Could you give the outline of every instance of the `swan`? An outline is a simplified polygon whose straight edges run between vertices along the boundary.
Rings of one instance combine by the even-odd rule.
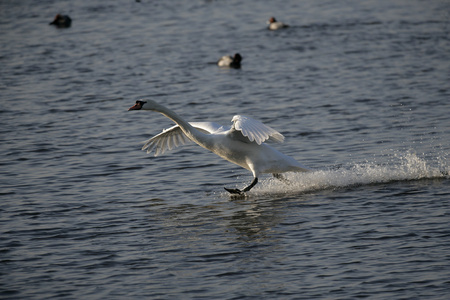
[[[223,67],[236,68],[237,69],[241,67],[242,56],[238,53],[236,53],[233,57],[231,56],[225,56],[221,57],[217,63],[217,64],[219,67]]]
[[[235,115],[232,119],[232,125],[227,127],[211,122],[187,122],[171,110],[151,100],[139,99],[127,110],[149,110],[158,112],[174,121],[176,125],[163,131],[146,141],[142,149],[149,153],[155,150],[155,157],[167,151],[191,141],[209,150],[221,157],[252,172],[253,180],[248,186],[241,190],[239,189],[225,188],[230,194],[243,194],[247,192],[257,184],[259,176],[264,173],[272,173],[274,177],[283,180],[281,173],[292,171],[297,172],[306,172],[311,170],[290,157],[278,151],[264,142],[268,140],[278,142],[284,142],[284,136],[270,127],[256,120],[240,115]]]
[[[286,28],[289,27],[288,25],[278,21],[273,17],[271,17],[268,22],[267,22],[269,26],[268,29],[271,30],[277,30],[282,28]]]

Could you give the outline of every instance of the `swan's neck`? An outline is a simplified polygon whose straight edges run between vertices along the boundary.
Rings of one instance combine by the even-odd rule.
[[[173,111],[163,106],[159,105],[155,110],[155,111],[159,112],[167,117],[176,123],[187,137],[201,146],[209,149],[208,144],[209,139],[208,135],[199,131]]]

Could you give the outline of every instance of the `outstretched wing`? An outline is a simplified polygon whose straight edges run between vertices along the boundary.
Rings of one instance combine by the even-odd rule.
[[[178,125],[176,125],[170,128],[165,129],[160,133],[146,141],[142,149],[147,151],[147,153],[151,153],[154,149],[155,153],[155,156],[161,155],[167,151],[190,142],[192,141],[186,136]],[[222,127],[216,123],[210,122],[190,122],[191,125],[198,130],[204,133],[208,133],[208,134],[219,131]]]
[[[232,135],[236,133],[236,131],[240,132],[246,139],[251,142],[255,142],[259,145],[267,140],[271,140],[277,142],[284,142],[284,136],[280,133],[272,128],[264,124],[259,121],[243,116],[239,115],[235,115],[232,120],[233,124],[230,133]]]

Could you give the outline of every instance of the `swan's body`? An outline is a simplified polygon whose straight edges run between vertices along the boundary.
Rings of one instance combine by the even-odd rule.
[[[217,63],[219,67],[238,68],[242,67],[241,66],[242,56],[238,53],[236,53],[233,57],[231,56],[225,56],[221,57]]]
[[[290,27],[286,24],[278,21],[273,17],[271,17],[268,22],[269,26],[268,29],[271,30],[277,30],[283,28],[285,28]]]
[[[221,126],[215,123],[209,122],[196,122],[188,123],[171,110],[150,100],[139,100],[128,110],[151,110],[159,112],[171,119],[177,124],[148,140],[145,144],[142,149],[149,153],[155,149],[155,156],[163,153],[168,150],[191,141],[213,152],[219,156],[252,172],[254,179],[252,183],[242,191],[238,189],[225,189],[229,192],[239,194],[248,191],[257,183],[259,175],[265,173],[272,173],[275,177],[279,178],[281,173],[292,171],[297,172],[304,172],[310,170],[292,158],[283,154],[272,147],[263,142],[269,140],[280,142],[284,141],[284,136],[275,130],[257,121],[250,118],[238,115],[234,116],[232,120],[233,125],[228,127]]]

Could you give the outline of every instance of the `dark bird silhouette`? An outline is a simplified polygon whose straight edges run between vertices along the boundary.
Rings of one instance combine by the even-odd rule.
[[[49,25],[54,25],[58,27],[59,28],[67,28],[71,26],[72,21],[70,17],[66,15],[57,14],[54,19]]]

